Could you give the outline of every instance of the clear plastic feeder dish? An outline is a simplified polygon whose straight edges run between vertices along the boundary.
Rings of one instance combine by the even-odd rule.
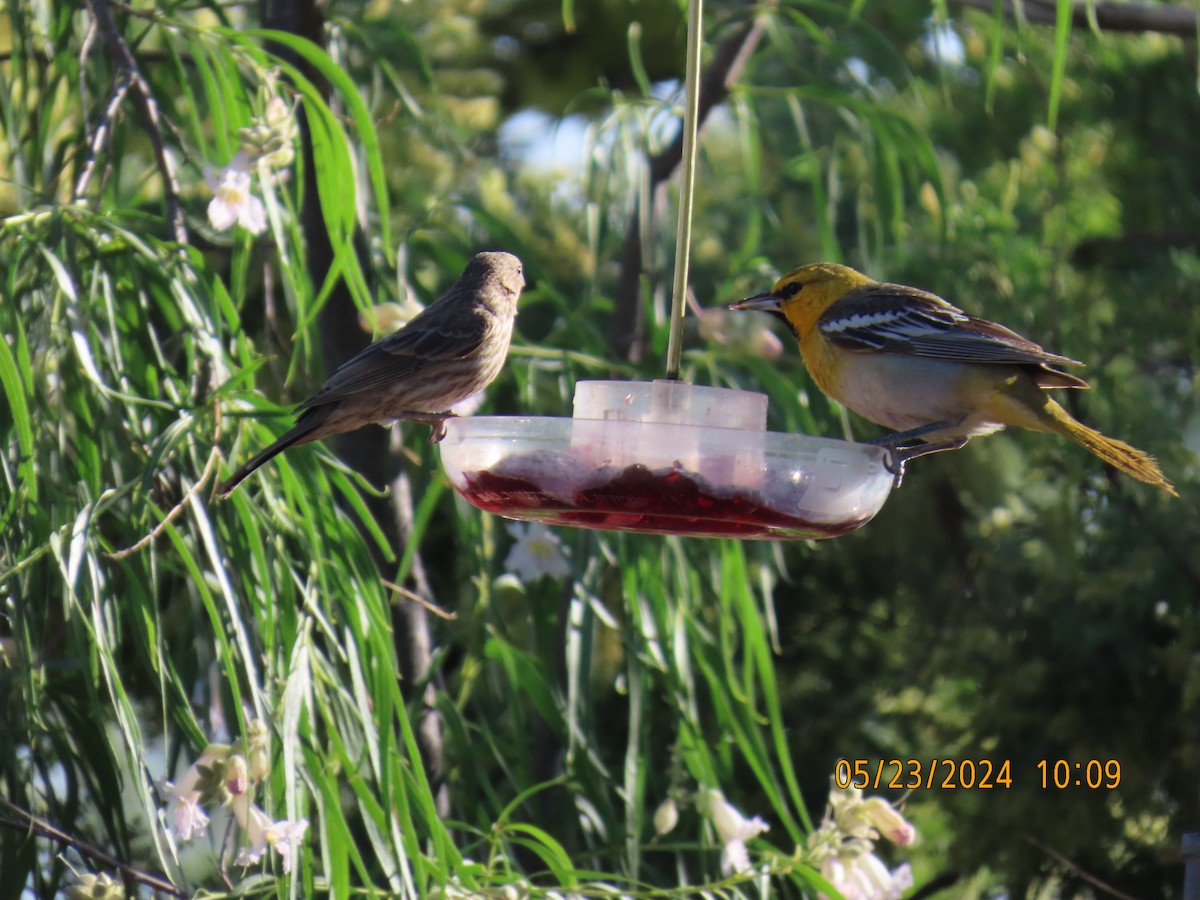
[[[443,467],[458,494],[481,509],[513,519],[599,529],[696,536],[778,540],[828,538],[845,534],[870,520],[879,511],[893,484],[884,449],[862,444],[765,430],[767,398],[764,394],[673,382],[584,381],[576,385],[573,417],[466,417],[446,420],[446,437],[440,444]]]

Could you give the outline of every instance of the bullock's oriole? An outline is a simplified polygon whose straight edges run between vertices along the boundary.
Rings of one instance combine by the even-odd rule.
[[[1082,363],[1048,351],[1001,325],[968,315],[936,295],[907,286],[877,282],[846,266],[819,262],[794,269],[778,280],[771,291],[732,304],[731,308],[763,310],[781,318],[797,338],[806,367],[817,385],[829,396],[868,419],[898,432],[885,440],[903,460],[928,453],[961,447],[973,436],[992,432],[1010,425],[1065,435],[1126,474],[1179,496],[1151,456],[1080,423],[1044,391],[1050,388],[1088,388],[1088,383],[1057,368]]]

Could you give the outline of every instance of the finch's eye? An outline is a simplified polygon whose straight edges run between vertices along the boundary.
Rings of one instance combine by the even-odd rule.
[[[782,294],[785,299],[789,299],[797,295],[803,286],[798,282],[792,282],[783,287]]]

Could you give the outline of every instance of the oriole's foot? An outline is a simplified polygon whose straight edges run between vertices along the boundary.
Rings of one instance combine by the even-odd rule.
[[[934,422],[908,430],[894,433],[866,442],[873,445],[893,447],[899,447],[917,439],[923,439],[930,434],[957,426],[963,421],[963,417],[951,420],[945,420]]]
[[[886,470],[894,476],[893,490],[897,489],[901,486],[905,472],[905,464],[906,460],[901,454],[897,447],[886,446],[885,451],[884,466]]]
[[[959,449],[970,440],[966,437],[930,442],[922,440],[923,436],[958,425],[961,420],[945,421],[933,423],[903,432],[896,433],[867,443],[886,448],[885,468],[894,475],[894,488],[899,488],[902,482],[906,464],[909,460],[934,453]]]

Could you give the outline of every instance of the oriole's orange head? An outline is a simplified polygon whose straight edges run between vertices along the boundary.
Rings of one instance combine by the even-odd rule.
[[[769,292],[731,304],[731,309],[754,309],[769,312],[782,318],[797,337],[802,339],[811,331],[820,315],[836,301],[855,288],[872,283],[872,279],[849,267],[833,263],[812,263],[792,270],[780,278]]]

